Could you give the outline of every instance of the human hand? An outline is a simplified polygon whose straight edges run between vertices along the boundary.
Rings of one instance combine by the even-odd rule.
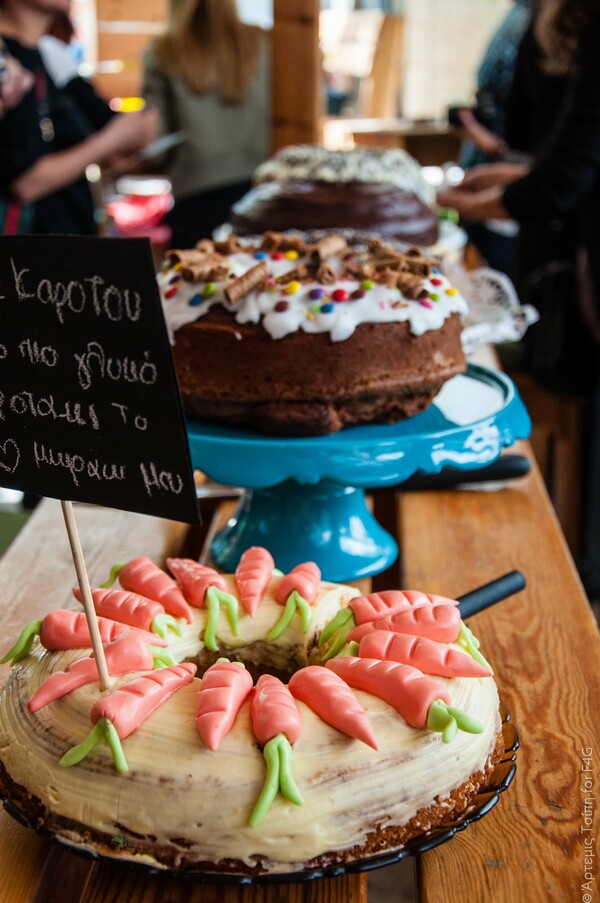
[[[501,157],[508,149],[505,141],[498,135],[488,129],[479,122],[471,109],[467,108],[462,108],[458,110],[457,116],[462,126],[462,136],[472,142],[477,148],[490,157]]]
[[[522,163],[492,163],[475,166],[467,171],[460,185],[461,189],[468,192],[481,191],[495,186],[504,187],[519,178],[527,174],[530,168],[528,164]]]
[[[118,158],[141,150],[157,138],[159,130],[159,115],[156,109],[148,109],[143,111],[119,114],[113,118],[105,128],[108,146],[105,158]]]
[[[19,61],[9,54],[0,45],[0,52],[3,56],[4,65],[2,71],[2,77],[0,81],[0,119],[4,116],[6,112],[17,106],[25,94],[32,88],[34,81],[34,75],[22,66]]]
[[[502,199],[503,188],[499,186],[494,186],[480,190],[465,190],[462,185],[441,189],[437,194],[437,202],[439,206],[456,210],[461,220],[468,222],[478,222],[490,219],[509,219],[510,215],[504,206]]]

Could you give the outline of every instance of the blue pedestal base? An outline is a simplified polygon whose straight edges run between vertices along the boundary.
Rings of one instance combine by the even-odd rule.
[[[212,552],[215,563],[225,571],[234,571],[244,550],[253,545],[263,545],[271,551],[278,567],[286,571],[309,558],[318,564],[326,581],[350,582],[382,572],[394,562],[398,550],[394,539],[379,525],[366,506],[364,490],[399,485],[416,473],[436,474],[446,467],[466,472],[493,462],[506,446],[529,435],[530,420],[511,380],[501,373],[470,364],[466,374],[448,381],[427,411],[394,425],[352,427],[331,435],[306,438],[273,437],[225,425],[189,422],[188,433],[193,466],[217,482],[246,489],[237,513],[213,541]]]
[[[253,545],[268,546],[278,567],[286,572],[302,561],[313,560],[328,580],[335,582],[365,578],[385,570],[397,558],[398,550],[396,542],[378,523],[367,507],[364,490],[324,480],[314,485],[302,485],[294,480],[289,480],[265,489],[247,491],[242,497],[238,510],[213,541],[211,549],[214,561],[222,570],[233,572],[243,551]]]

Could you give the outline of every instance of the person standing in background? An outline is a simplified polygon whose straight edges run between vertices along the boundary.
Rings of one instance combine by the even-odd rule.
[[[491,218],[512,218],[519,223],[516,286],[522,301],[535,305],[541,318],[524,336],[521,366],[550,391],[575,394],[589,400],[589,414],[585,422],[583,555],[579,567],[588,595],[600,599],[600,232],[598,228],[600,197],[600,6],[596,0],[541,0],[536,6],[534,21],[521,42],[507,114],[506,138],[509,145],[531,155],[531,165],[506,162],[473,167],[459,186],[439,192],[438,202],[456,209],[464,222],[478,222]]]
[[[597,346],[593,342],[600,318],[600,234],[597,227],[600,204],[600,8],[597,0],[542,0],[520,46],[511,95],[507,104],[506,139],[510,147],[529,156],[531,164],[507,161],[479,165],[468,171],[460,185],[438,192],[438,203],[455,208],[464,222],[480,222],[490,218],[513,219],[519,223],[516,282],[521,300],[540,309],[540,323],[530,328],[525,338],[529,357],[525,364],[534,368],[550,389],[577,391],[588,387],[594,371]],[[544,307],[558,286],[561,296],[546,317]],[[553,344],[543,342],[554,323]],[[585,314],[576,300],[585,300]],[[556,326],[559,322],[565,327],[562,336]]]
[[[164,162],[164,173],[171,181],[175,204],[166,221],[172,228],[173,247],[192,247],[198,239],[209,236],[216,227],[226,221],[231,205],[250,189],[253,171],[268,155],[270,68],[270,43],[268,33],[257,27],[243,23],[239,18],[234,0],[170,0],[166,33],[149,47],[144,58],[143,95],[148,105],[160,111],[162,134],[183,132],[183,141],[169,153]]]
[[[88,82],[78,77],[73,66],[54,65],[40,53],[40,40],[50,33],[57,22],[63,26],[70,9],[70,0],[0,0],[0,37],[10,57],[29,73],[30,85],[18,102],[0,118],[0,234],[28,233],[97,234],[94,205],[84,171],[91,164],[103,165],[144,148],[157,133],[157,114],[151,111],[125,115],[113,113]]]
[[[514,0],[513,5],[502,20],[486,49],[477,73],[477,86],[475,108],[458,108],[459,134],[463,141],[458,163],[463,169],[468,170],[477,165],[503,159],[510,154],[505,138],[506,122],[506,110],[511,91],[520,42],[531,22],[533,0]],[[466,224],[466,229],[470,240],[488,265],[505,273],[514,280],[515,274],[516,236],[517,228],[513,222],[487,221]]]

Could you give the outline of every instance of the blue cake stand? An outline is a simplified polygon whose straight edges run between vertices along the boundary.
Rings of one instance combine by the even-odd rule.
[[[355,427],[327,436],[304,438],[269,437],[246,429],[188,421],[188,435],[193,466],[217,482],[245,488],[236,513],[212,541],[211,552],[217,566],[233,572],[243,551],[254,544],[269,548],[279,569],[287,571],[302,561],[313,560],[319,565],[324,579],[336,582],[359,580],[387,569],[398,556],[396,540],[380,526],[367,507],[364,491],[400,484],[415,473],[435,474],[448,467],[466,472],[486,465],[498,458],[503,448],[530,435],[530,419],[512,381],[503,373],[470,364],[466,373],[447,382],[427,411],[397,424]]]

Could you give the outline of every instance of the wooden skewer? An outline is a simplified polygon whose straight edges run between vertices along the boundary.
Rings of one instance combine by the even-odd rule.
[[[94,654],[98,671],[100,688],[103,691],[109,688],[110,679],[96,615],[93,603],[89,581],[71,501],[61,500],[61,505],[76,571]]]

